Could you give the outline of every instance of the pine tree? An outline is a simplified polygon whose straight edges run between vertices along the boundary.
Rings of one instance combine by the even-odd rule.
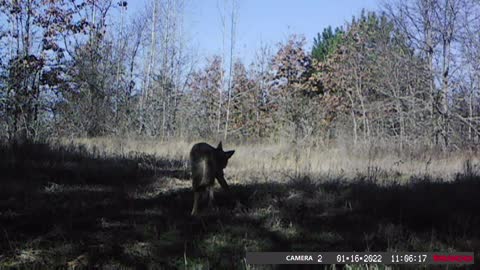
[[[344,32],[341,28],[336,27],[333,32],[331,26],[329,26],[323,30],[322,34],[318,33],[314,40],[314,44],[312,50],[312,57],[319,61],[325,61],[328,57],[330,55],[340,46]]]

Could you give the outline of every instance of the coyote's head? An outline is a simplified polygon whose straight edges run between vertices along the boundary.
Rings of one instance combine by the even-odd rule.
[[[222,144],[222,142],[220,142],[217,147],[216,150],[216,156],[218,164],[222,169],[226,168],[229,158],[233,155],[235,151],[234,150],[228,151],[223,151]]]

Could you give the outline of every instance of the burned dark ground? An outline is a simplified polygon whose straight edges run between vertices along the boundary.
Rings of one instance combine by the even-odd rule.
[[[0,213],[0,269],[45,269],[54,268],[81,269],[85,268],[108,269],[270,269],[274,266],[252,266],[245,263],[245,251],[439,251],[443,252],[474,251],[476,260],[480,260],[480,199],[480,177],[474,164],[467,162],[452,182],[425,176],[411,177],[406,183],[399,180],[400,175],[385,175],[381,170],[360,174],[353,180],[327,175],[316,178],[300,174],[290,175],[283,181],[256,181],[230,185],[232,191],[243,207],[236,207],[235,202],[220,189],[216,189],[215,209],[207,209],[207,199],[202,200],[199,217],[191,217],[192,197],[187,161],[183,160],[169,160],[141,153],[132,153],[124,156],[108,157],[100,153],[90,152],[79,146],[50,146],[46,144],[30,144],[19,146],[3,146],[1,150]],[[391,266],[391,269],[416,269],[420,266]],[[474,266],[451,266],[447,269],[474,269]],[[446,266],[430,266],[422,269],[446,269]]]

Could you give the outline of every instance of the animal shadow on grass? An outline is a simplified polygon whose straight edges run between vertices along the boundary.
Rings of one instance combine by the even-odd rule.
[[[190,181],[181,160],[166,160],[140,154],[113,158],[97,155],[75,147],[50,147],[46,145],[28,145],[20,148],[3,147],[0,152],[3,175],[0,192],[0,225],[0,267],[50,268],[61,266],[96,268],[167,269],[189,268],[226,269],[242,269],[246,267],[244,259],[247,251],[465,251],[475,251],[475,259],[479,260],[480,240],[479,236],[480,180],[476,174],[458,174],[454,182],[443,182],[439,180],[414,178],[407,184],[383,183],[360,176],[354,181],[345,181],[341,179],[300,177],[284,182],[275,182],[231,185],[231,190],[244,206],[239,210],[230,196],[220,190],[215,191],[215,212],[206,207],[206,200],[201,201],[199,217],[191,217],[192,191],[188,185],[160,192],[147,188],[176,179]],[[274,266],[258,266],[259,269],[272,269]],[[141,196],[136,196],[137,190],[143,190]],[[458,269],[472,269],[461,265]],[[408,270],[416,267],[401,266]]]

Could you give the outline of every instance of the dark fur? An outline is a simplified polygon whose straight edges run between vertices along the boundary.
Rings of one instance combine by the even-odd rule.
[[[192,211],[192,215],[195,215],[197,210],[200,193],[208,189],[210,193],[210,197],[209,204],[211,205],[213,198],[213,187],[216,179],[222,187],[227,191],[229,191],[228,185],[224,177],[223,169],[227,166],[229,158],[233,155],[234,151],[228,151],[224,152],[222,146],[221,141],[216,149],[214,147],[206,143],[199,143],[194,145],[190,153],[190,162],[192,174],[192,187],[194,194],[194,205]]]

